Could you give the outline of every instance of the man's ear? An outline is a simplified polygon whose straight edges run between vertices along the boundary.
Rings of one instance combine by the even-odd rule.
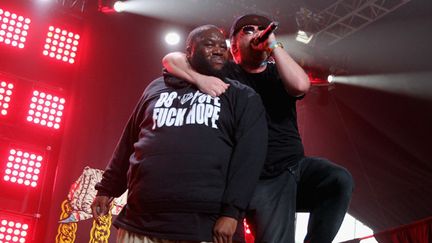
[[[238,51],[238,47],[236,43],[235,42],[231,42],[231,47],[230,45],[231,51],[231,52],[233,55],[237,53]]]
[[[189,44],[186,48],[186,53],[185,53],[188,60],[191,56],[192,48]]]

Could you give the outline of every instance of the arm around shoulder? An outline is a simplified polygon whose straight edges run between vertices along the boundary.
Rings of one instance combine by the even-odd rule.
[[[197,85],[197,78],[199,78],[199,74],[193,70],[189,64],[185,53],[179,52],[173,52],[169,53],[163,57],[162,62],[163,66],[167,69],[167,71],[177,77],[185,80],[192,84]]]
[[[201,74],[192,69],[188,61],[185,53],[177,52],[173,52],[168,54],[162,59],[162,63],[169,73],[190,83],[197,86],[199,90],[214,97],[218,96],[225,92],[229,85],[218,78],[213,76],[209,76]]]

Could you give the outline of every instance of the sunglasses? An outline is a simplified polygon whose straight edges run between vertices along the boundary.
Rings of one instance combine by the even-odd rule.
[[[265,27],[263,26],[247,25],[245,27],[244,25],[241,29],[244,34],[249,35],[256,33],[258,31],[266,30],[265,29]]]

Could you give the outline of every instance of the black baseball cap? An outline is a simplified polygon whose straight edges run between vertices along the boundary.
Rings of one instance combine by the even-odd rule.
[[[272,21],[269,18],[262,15],[254,14],[247,14],[237,18],[233,23],[230,30],[230,38],[240,31],[241,28],[247,25],[254,25],[267,27]]]

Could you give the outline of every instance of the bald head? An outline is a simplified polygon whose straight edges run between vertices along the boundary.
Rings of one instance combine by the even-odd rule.
[[[190,32],[187,38],[186,43],[186,48],[188,49],[192,47],[193,43],[195,43],[199,37],[200,38],[205,32],[210,31],[216,31],[222,33],[222,32],[217,26],[208,24],[209,25],[204,25],[197,27]]]
[[[226,43],[225,38],[221,30],[217,26],[211,25],[204,25],[198,27],[191,31],[186,41],[187,47],[186,51],[188,60],[194,70],[203,74],[220,76],[219,71],[221,71],[226,62],[228,58],[228,49]]]

